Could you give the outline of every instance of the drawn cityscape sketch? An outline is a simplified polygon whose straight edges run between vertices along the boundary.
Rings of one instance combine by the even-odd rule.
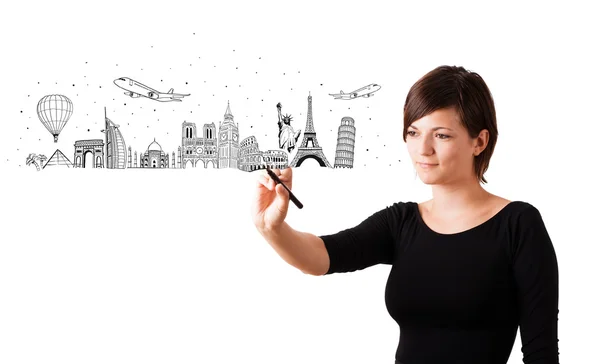
[[[260,150],[257,136],[253,135],[241,139],[239,131],[239,123],[235,122],[229,100],[222,120],[216,126],[214,122],[203,124],[201,131],[197,129],[196,123],[185,121],[181,123],[181,142],[176,151],[166,152],[155,138],[143,151],[137,151],[126,145],[120,126],[107,116],[106,107],[104,109],[104,128],[98,131],[104,134],[104,139],[97,138],[76,140],[73,145],[73,162],[58,148],[49,159],[42,154],[30,153],[26,159],[26,166],[34,165],[39,172],[47,166],[62,166],[77,168],[99,168],[116,169],[139,168],[159,169],[198,168],[232,168],[248,172],[264,169],[267,167],[283,169],[289,167],[299,168],[306,159],[316,160],[320,167],[337,168],[352,168],[354,161],[354,149],[356,141],[356,130],[354,118],[348,116],[343,117],[338,128],[335,150],[335,161],[332,167],[317,139],[313,118],[312,97],[309,92],[307,119],[302,141],[298,146],[297,141],[302,134],[300,129],[296,130],[291,126],[292,116],[288,114],[282,114],[282,103],[277,103],[279,132],[278,139],[278,149]],[[72,102],[62,95],[48,95],[38,102],[38,114],[44,114],[43,119],[53,122],[48,124],[56,138],[72,112]],[[295,148],[296,152],[291,162],[289,155]]]
[[[299,168],[306,159],[315,160],[320,167],[337,168],[353,168],[355,159],[355,147],[357,142],[355,120],[350,116],[343,116],[338,126],[333,153],[333,166],[324,148],[318,141],[313,116],[313,97],[309,91],[305,129],[294,128],[292,113],[283,113],[281,101],[277,103],[278,120],[277,149],[262,148],[271,139],[261,142],[259,133],[244,137],[240,135],[240,126],[234,117],[229,99],[222,117],[218,122],[197,122],[193,120],[178,121],[181,128],[181,138],[171,150],[164,150],[161,142],[171,137],[164,131],[148,135],[152,140],[141,150],[125,143],[124,134],[129,134],[128,141],[133,141],[141,139],[133,130],[141,127],[140,117],[113,110],[110,119],[105,105],[103,128],[88,128],[86,137],[73,140],[72,159],[66,156],[71,152],[63,153],[64,147],[55,150],[49,159],[45,154],[30,153],[25,159],[25,166],[35,166],[38,171],[42,171],[48,166],[65,166],[69,168],[118,169],[169,169],[208,168],[219,169],[230,168],[248,172],[271,168],[283,169],[288,167]],[[56,144],[61,132],[72,116],[73,101],[59,92],[43,96],[37,104],[37,115],[40,121],[53,136]],[[172,101],[179,102],[190,94],[174,93],[173,87],[167,92],[161,92],[129,77],[112,78],[112,84],[124,90],[124,94],[134,99],[146,98],[163,103]],[[352,99],[360,97],[369,98],[382,87],[377,84],[369,84],[350,93],[330,94],[335,99]],[[86,110],[85,115],[95,119],[96,115]],[[77,125],[78,133],[83,131],[81,125]],[[333,128],[331,121],[327,128]],[[98,131],[104,134],[94,136]],[[211,117],[203,114],[200,118]]]

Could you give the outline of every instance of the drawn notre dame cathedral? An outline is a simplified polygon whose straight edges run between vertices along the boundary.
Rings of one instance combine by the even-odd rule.
[[[294,158],[290,164],[291,167],[299,167],[303,161],[309,158],[315,159],[321,167],[325,167],[332,168],[332,167],[327,160],[321,148],[318,143],[313,123],[312,112],[312,97],[309,93],[308,100],[308,111],[306,128],[305,128],[303,140],[297,151]]]
[[[217,160],[218,158],[217,149],[216,128],[214,123],[206,124],[203,125],[203,130],[202,137],[198,137],[196,129],[196,124],[184,121],[182,124],[182,133],[181,162],[181,168],[185,168],[189,166],[196,168],[200,162],[204,168],[208,168],[209,164],[212,164],[212,168],[217,168]]]

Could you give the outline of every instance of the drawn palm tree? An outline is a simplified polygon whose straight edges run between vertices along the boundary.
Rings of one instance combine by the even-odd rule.
[[[44,155],[39,155],[32,153],[27,157],[26,161],[26,165],[28,166],[32,164],[36,166],[37,171],[40,171],[44,163],[47,159],[48,158]]]

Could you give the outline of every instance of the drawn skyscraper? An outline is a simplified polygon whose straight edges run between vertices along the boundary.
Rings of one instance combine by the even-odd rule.
[[[238,168],[239,148],[239,143],[238,124],[234,123],[230,107],[228,102],[227,110],[224,116],[224,121],[219,123],[218,161],[219,165],[218,168]]]
[[[102,131],[105,133],[106,157],[106,168],[113,169],[122,169],[126,168],[127,150],[124,139],[119,129],[119,125],[114,124],[106,115],[106,107],[105,109],[105,129]]]
[[[353,166],[356,129],[354,125],[354,119],[350,117],[342,117],[341,124],[338,129],[338,134],[335,158],[334,168],[352,168]]]
[[[321,167],[325,167],[332,168],[318,143],[313,123],[312,110],[312,96],[308,95],[308,107],[307,122],[302,143],[298,149],[296,154],[290,165],[292,167],[299,167],[305,159],[310,158],[315,159]]]

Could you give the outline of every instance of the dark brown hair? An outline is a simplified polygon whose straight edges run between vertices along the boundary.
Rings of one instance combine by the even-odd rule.
[[[494,103],[491,93],[486,84],[479,74],[466,70],[462,67],[444,65],[436,68],[425,75],[412,86],[407,96],[404,108],[404,121],[403,138],[405,142],[409,126],[415,121],[439,109],[454,107],[460,117],[461,123],[467,130],[470,137],[474,138],[478,136],[481,130],[487,129],[489,133],[488,143],[485,149],[478,155],[474,157],[474,173],[481,182],[487,183],[483,175],[487,170],[498,136]]]

